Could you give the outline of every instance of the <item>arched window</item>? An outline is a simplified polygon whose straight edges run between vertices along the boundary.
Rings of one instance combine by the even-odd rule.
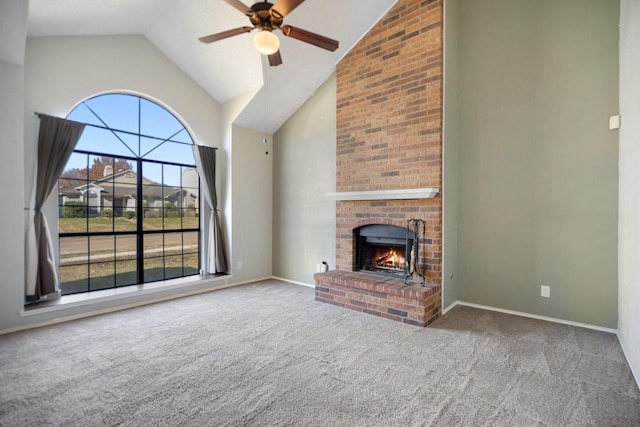
[[[127,94],[106,94],[85,100],[70,113],[67,118],[87,125],[59,181],[60,282],[63,295],[132,285],[198,274],[200,255],[199,221],[200,191],[192,148],[193,141],[185,127],[173,114],[150,100]]]

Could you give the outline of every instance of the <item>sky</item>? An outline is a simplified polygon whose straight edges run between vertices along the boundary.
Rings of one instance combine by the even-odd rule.
[[[132,158],[140,157],[144,160],[156,160],[190,165],[194,165],[192,147],[193,141],[182,123],[168,111],[154,102],[133,95],[119,94],[106,94],[89,99],[80,104],[68,115],[67,119],[108,128],[112,130],[86,126],[76,149]],[[165,166],[144,162],[143,167],[144,176],[156,182],[162,182],[164,172],[164,185],[180,186],[181,167],[176,166]],[[83,154],[73,153],[65,170],[73,168],[86,168],[88,159],[89,168],[94,161]]]

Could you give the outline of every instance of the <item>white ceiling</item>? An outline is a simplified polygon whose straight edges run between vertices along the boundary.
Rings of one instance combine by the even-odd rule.
[[[273,133],[302,105],[335,70],[335,65],[357,42],[391,7],[397,0],[346,1],[342,0],[307,0],[284,18],[286,24],[308,30],[338,40],[341,46],[333,53],[300,41],[286,37],[280,32],[276,33],[281,41],[280,51],[284,63],[277,67],[270,67],[253,46],[251,32],[209,44],[199,43],[199,37],[238,27],[250,25],[248,18],[222,0],[30,0],[27,23],[29,36],[63,36],[142,34],[217,101],[223,103],[248,92],[258,90],[257,94],[237,119],[235,123],[248,128]],[[250,0],[242,0],[247,6],[251,4]]]

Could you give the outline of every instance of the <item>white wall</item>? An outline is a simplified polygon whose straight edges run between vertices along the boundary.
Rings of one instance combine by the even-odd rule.
[[[233,212],[232,208],[233,194],[231,174],[233,169],[232,160],[233,134],[233,122],[255,95],[257,91],[250,91],[240,96],[225,103],[221,107],[221,132],[222,150],[219,150],[218,155],[220,167],[218,168],[221,177],[221,182],[218,188],[219,209],[222,213],[221,220],[221,226],[226,232],[226,236],[232,236],[233,220]],[[234,265],[232,257],[233,249],[233,240],[226,240],[227,255],[227,259],[230,272],[234,271]],[[243,168],[242,163],[238,167]]]
[[[640,54],[640,2],[633,0],[622,0],[620,14],[620,111],[622,119],[622,126],[619,131],[619,218],[618,243],[619,247],[618,328],[618,335],[636,379],[640,384],[640,206]]]
[[[153,99],[169,109],[188,126],[198,144],[216,147],[220,146],[220,106],[206,93],[142,36],[113,36],[109,37],[66,37],[28,38],[27,43],[25,70],[25,107],[28,112],[36,111],[64,118],[78,102],[97,94],[112,91],[133,92]]]
[[[24,267],[25,237],[23,231],[25,222],[24,181],[23,175],[24,151],[22,142],[24,138],[23,67],[0,60],[0,122],[0,179],[6,184],[2,191],[3,197],[12,202],[0,204],[0,290],[0,330],[18,321],[20,312],[24,303],[25,281]]]
[[[28,1],[0,1],[0,178],[6,185],[2,192],[4,197],[12,203],[0,203],[0,295],[0,328],[18,318],[24,302],[24,256],[25,248],[23,231],[26,217],[24,194],[24,150],[22,142],[24,138],[24,71],[23,67]]]
[[[272,275],[272,259],[271,242],[273,237],[272,228],[272,170],[273,160],[271,135],[234,125],[232,129],[232,153],[231,160],[233,241],[231,247],[231,258],[234,283],[240,283],[257,279],[268,278]],[[265,145],[262,141],[266,138],[268,142]]]
[[[34,111],[64,117],[79,101],[106,91],[122,91],[135,93],[151,98],[168,107],[186,124],[199,144],[218,146],[220,142],[220,106],[142,36],[109,36],[104,37],[79,37],[29,38],[27,42],[24,68],[1,63],[0,69],[2,96],[0,125],[2,138],[0,169],[5,182],[12,182],[4,191],[5,195],[16,202],[2,207],[2,240],[0,248],[4,255],[0,261],[2,276],[0,306],[0,330],[12,329],[53,320],[57,318],[80,315],[124,305],[123,301],[105,301],[89,306],[68,307],[59,311],[25,315],[23,311],[24,299],[24,249],[25,199],[31,192],[36,151]],[[185,292],[186,288],[178,290],[167,289],[153,293],[153,298],[161,298]],[[126,305],[149,300],[151,296],[139,294],[126,299]],[[198,282],[189,291],[211,288],[212,283]],[[55,208],[49,224],[56,230]]]
[[[224,153],[227,157],[226,169],[222,171],[225,178],[219,196],[223,213],[223,228],[227,228],[232,238],[227,247],[229,267],[233,277],[229,283],[242,283],[272,277],[272,263],[271,241],[273,236],[271,224],[272,212],[272,135],[238,126],[233,124],[237,117],[254,98],[261,95],[260,90],[248,92],[222,105],[221,114],[221,135]],[[262,143],[265,138],[267,143]]]
[[[25,68],[0,61],[1,117],[0,173],[5,182],[11,182],[3,194],[16,203],[1,205],[2,233],[0,269],[2,276],[0,284],[0,331],[20,328],[146,302],[271,276],[271,216],[272,166],[270,144],[262,145],[263,133],[232,126],[233,120],[255,94],[247,94],[227,103],[223,108],[142,36],[97,36],[93,37],[56,37],[27,39]],[[199,144],[218,147],[219,206],[222,212],[222,226],[233,276],[219,283],[206,280],[189,283],[177,288],[164,288],[141,293],[132,292],[123,298],[109,298],[96,302],[66,305],[50,310],[24,313],[24,238],[26,198],[30,195],[37,149],[36,145],[37,121],[32,112],[38,112],[63,117],[79,102],[94,95],[114,91],[130,92],[150,98],[165,106],[184,122]],[[51,226],[55,231],[57,210],[51,203]],[[237,269],[238,261],[243,261],[243,269]]]

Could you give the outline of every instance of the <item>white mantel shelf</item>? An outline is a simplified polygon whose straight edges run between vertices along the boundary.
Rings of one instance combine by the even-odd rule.
[[[327,196],[337,201],[378,200],[396,200],[419,199],[427,199],[434,198],[439,192],[439,188],[428,187],[426,188],[406,189],[388,190],[362,191],[330,193]]]

